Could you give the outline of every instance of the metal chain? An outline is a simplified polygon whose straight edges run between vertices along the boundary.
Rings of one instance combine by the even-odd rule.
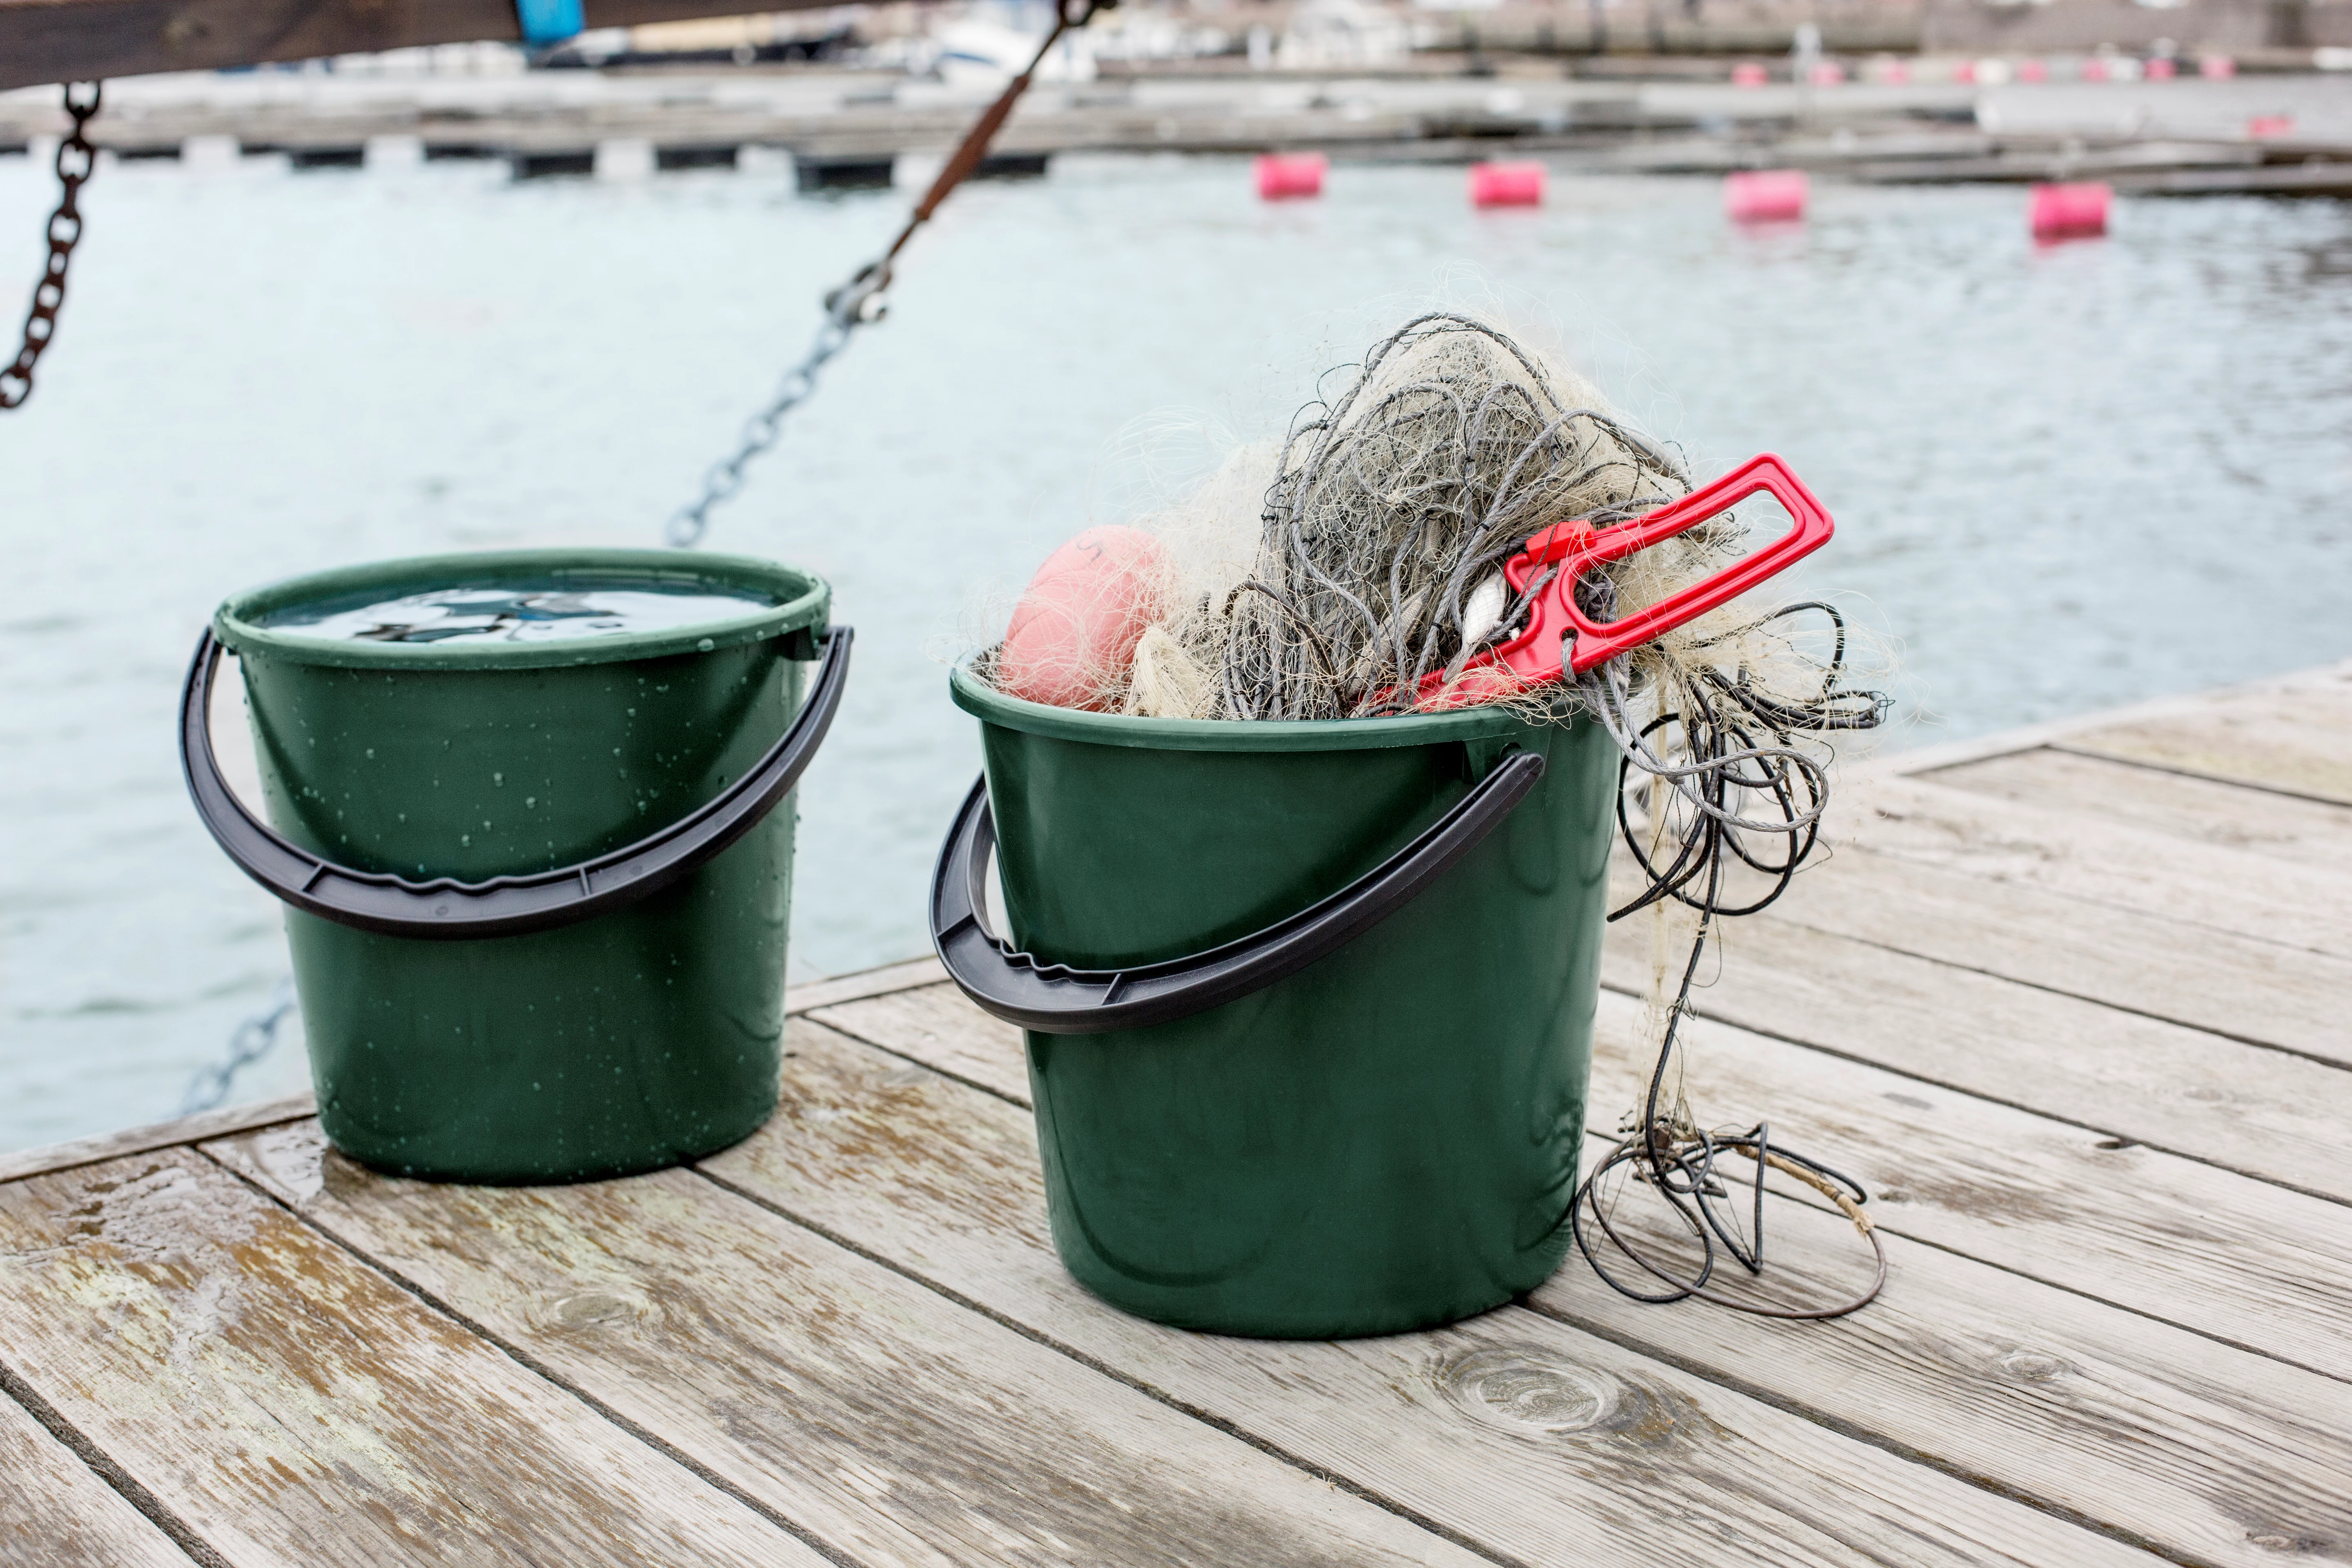
[[[57,315],[64,300],[69,258],[83,231],[78,206],[79,191],[94,170],[95,150],[85,135],[86,123],[100,110],[102,81],[66,83],[63,102],[72,122],[71,133],[59,143],[53,162],[61,190],[59,203],[47,222],[47,236],[49,250],[43,277],[36,288],[24,328],[22,345],[13,363],[0,373],[0,409],[15,409],[31,395],[35,366],[55,335]],[[86,99],[78,94],[87,88]]]
[[[267,1005],[240,1023],[231,1036],[227,1054],[221,1062],[198,1068],[183,1097],[181,1116],[217,1108],[226,1100],[235,1077],[243,1068],[265,1057],[275,1047],[279,1027],[295,1008],[296,997],[292,980],[280,980]]]
[[[824,298],[826,316],[807,355],[786,374],[772,399],[746,423],[735,450],[708,469],[699,497],[672,515],[664,527],[667,543],[680,549],[696,547],[707,534],[710,510],[740,491],[748,464],[772,448],[779,439],[783,417],[813,394],[820,370],[845,348],[856,328],[879,321],[887,313],[886,294],[897,256],[948,195],[975,170],[1047,54],[1067,31],[1081,26],[1114,0],[1056,0],[1055,23],[1028,64],[969,131],[885,253]]]
[[[887,276],[876,277],[879,262],[827,299],[827,315],[807,355],[786,374],[771,401],[745,423],[737,449],[707,470],[700,497],[668,519],[664,532],[670,546],[684,549],[697,546],[708,531],[709,510],[740,492],[749,463],[772,447],[780,437],[782,418],[814,392],[818,372],[847,344],[854,327],[880,320],[887,309],[882,293]]]

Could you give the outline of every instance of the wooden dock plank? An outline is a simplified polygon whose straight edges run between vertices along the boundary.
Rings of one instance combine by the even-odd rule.
[[[2352,1031],[2343,1019],[2342,998],[2352,994],[2352,959],[2054,893],[2027,884],[1976,875],[1852,847],[1802,874],[1767,915],[1722,926],[1727,952],[1766,923],[1788,923],[2262,1046],[2352,1066]],[[2201,885],[2183,884],[2178,896],[2195,903]],[[1639,885],[1628,880],[1612,890],[1629,896]]]
[[[2338,666],[2321,679],[2233,696],[2155,719],[2093,726],[2074,731],[2055,743],[2064,749],[2256,786],[2334,804],[2352,804],[2352,673]]]
[[[2352,1208],[2142,1146],[2122,1146],[2092,1131],[1728,1026],[1705,1022],[1690,1026],[1690,1086],[1696,1112],[1707,1125],[1769,1121],[1776,1138],[1823,1159],[1864,1183],[1880,1228],[2284,1361],[2352,1382]],[[1643,1091],[1654,1047],[1635,998],[1602,994],[1590,1116],[1594,1137],[1608,1137]]]
[[[938,984],[811,1013],[814,1020],[1025,1106],[1031,1102],[1023,1031],[981,1011],[949,984]]]
[[[2348,1087],[2345,1069],[1766,917],[1729,925],[1717,977],[1693,997],[1698,1015],[1879,1066],[1898,1073],[2332,1198],[2352,1201],[2352,1150],[2342,1143],[2340,1110]],[[1620,921],[1604,943],[1603,984],[1630,994],[1645,992],[1650,972],[1646,936]]]
[[[824,1559],[749,1508],[663,1456],[350,1257],[250,1187],[188,1150],[171,1150],[0,1185],[0,1352],[22,1380],[230,1564],[407,1564],[434,1562],[822,1565]]]
[[[830,1552],[871,1568],[1000,1562],[1237,1564],[1472,1563],[1476,1556],[1035,1342],[686,1170],[560,1188],[447,1187],[371,1175],[325,1149],[314,1122],[208,1144],[205,1151],[264,1184],[320,1227],[804,1528]]]
[[[2186,926],[2341,957],[2352,953],[2352,886],[2325,868],[2142,827],[2109,816],[2105,799],[2094,795],[2053,806],[1991,799],[1930,780],[1883,776],[1865,784],[1853,802],[1833,801],[1832,835],[1876,855],[2036,890]],[[2313,804],[2273,795],[2287,807]]]
[[[1832,1327],[1772,1321],[1710,1308],[1657,1308],[1610,1291],[1578,1258],[1532,1296],[1537,1310],[1715,1379],[1931,1458],[1941,1467],[2138,1538],[2173,1559],[2255,1568],[2289,1551],[2308,1561],[2352,1562],[2352,1391],[2340,1384],[1932,1248],[1891,1243],[1889,1284],[1870,1309]],[[1824,1307],[1853,1293],[1861,1244],[1843,1217],[1793,1202],[1769,1202],[1766,1237],[1788,1278],[1769,1289],[1743,1289],[1733,1269],[1727,1287],[1752,1300]],[[1628,1226],[1669,1258],[1695,1252],[1656,1223]],[[1620,1213],[1631,1222],[1643,1200],[1634,1196]]]
[[[2352,873],[2352,808],[2084,753],[2039,747],[1916,775],[1920,782],[2032,805],[2084,811],[2178,837],[2234,849],[2342,876]]]
[[[1706,1022],[1690,1033],[1694,1102],[1704,1121],[1770,1121],[1778,1136],[1853,1173],[1873,1192],[1873,1213],[1882,1228],[2291,1363],[2352,1382],[2352,1208],[2141,1146],[2117,1147],[2098,1133],[1729,1026]],[[1029,1102],[1021,1035],[941,986],[826,1011],[822,1022],[863,1042],[943,1070],[1024,1106]],[[1604,1140],[1641,1094],[1654,1047],[1642,1030],[1642,1003],[1619,992],[1601,996],[1591,1105],[1591,1137]]]
[[[2088,1562],[2137,1558],[2126,1546],[1519,1308],[1507,1308],[1446,1330],[1338,1343],[1246,1341],[1186,1333],[1126,1316],[1094,1300],[1062,1270],[1048,1238],[1031,1117],[1020,1107],[804,1020],[795,1025],[782,1109],[770,1129],[703,1165],[715,1175],[1175,1399],[1452,1528],[1494,1554],[1540,1563]]]
[[[945,981],[945,971],[935,957],[925,957],[789,987],[786,994],[786,1013],[798,1014],[843,1002],[894,993]]]
[[[27,1411],[0,1391],[0,1562],[52,1568],[190,1568],[192,1559]]]
[[[307,1092],[273,1100],[228,1107],[118,1131],[0,1155],[0,1183],[183,1144],[227,1132],[296,1120],[314,1113],[313,1096]]]

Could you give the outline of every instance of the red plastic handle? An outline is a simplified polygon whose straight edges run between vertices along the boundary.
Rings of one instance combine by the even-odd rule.
[[[1495,678],[1479,679],[1479,670],[1508,670],[1514,688],[1561,679],[1563,639],[1574,636],[1567,668],[1580,673],[1712,610],[1774,576],[1830,541],[1834,528],[1828,511],[1776,455],[1762,454],[1689,495],[1633,521],[1598,530],[1582,520],[1559,523],[1533,536],[1523,552],[1505,565],[1506,577],[1514,591],[1522,591],[1538,571],[1556,563],[1560,571],[1530,605],[1528,630],[1465,668],[1449,690],[1436,673],[1423,681],[1422,708],[1450,707],[1490,694]],[[1574,585],[1584,573],[1664,541],[1715,516],[1759,491],[1769,491],[1790,512],[1795,526],[1773,543],[1633,615],[1605,625],[1591,621],[1573,604]]]

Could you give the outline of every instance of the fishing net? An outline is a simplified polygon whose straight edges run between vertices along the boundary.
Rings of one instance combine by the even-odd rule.
[[[1537,721],[1598,721],[1622,751],[1619,824],[1637,888],[1611,920],[1651,910],[1654,963],[1649,1028],[1658,1049],[1644,1100],[1588,1176],[1571,1215],[1577,1241],[1601,1277],[1624,1294],[1658,1302],[1700,1296],[1766,1316],[1822,1317],[1854,1309],[1875,1294],[1885,1266],[1856,1183],[1771,1141],[1769,1126],[1708,1130],[1691,1111],[1682,1062],[1691,994],[1717,919],[1759,911],[1778,898],[1819,843],[1834,735],[1878,725],[1886,700],[1848,685],[1851,651],[1844,618],[1827,602],[1725,605],[1573,679],[1527,686],[1479,657],[1520,635],[1557,566],[1511,584],[1503,568],[1542,529],[1576,519],[1605,531],[1692,492],[1683,463],[1616,415],[1591,384],[1475,316],[1442,310],[1419,316],[1377,343],[1296,417],[1278,447],[1241,449],[1193,493],[1136,518],[1149,548],[1114,530],[1065,547],[1024,599],[1004,642],[978,661],[1007,691],[1148,717],[1256,721],[1363,719],[1471,701],[1508,703]],[[1821,1308],[1725,1294],[1715,1281],[1720,1258],[1762,1273],[1765,1171],[1790,1177],[1844,1210],[1873,1246],[1878,1275],[1857,1299]],[[1744,554],[1751,530],[1729,511],[1587,574],[1570,589],[1586,616],[1603,624],[1638,612]],[[1616,1212],[1633,1184],[1662,1199],[1697,1251],[1671,1264]]]

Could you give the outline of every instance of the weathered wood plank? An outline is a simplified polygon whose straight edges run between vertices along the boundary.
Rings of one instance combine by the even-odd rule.
[[[761,1514],[650,1447],[349,1256],[253,1189],[189,1150],[173,1150],[0,1185],[0,1343],[19,1377],[227,1562],[240,1565],[479,1563],[821,1564],[824,1559]]]
[[[2343,1384],[1929,1247],[1895,1246],[1886,1290],[1868,1310],[1832,1325],[1780,1323],[1712,1308],[1645,1306],[1605,1288],[1577,1258],[1532,1296],[1537,1310],[1929,1458],[1944,1468],[2060,1507],[2184,1560],[2257,1568],[2290,1551],[2305,1561],[2352,1562],[2352,1392]],[[1748,1300],[1823,1307],[1851,1296],[1865,1252],[1844,1218],[1792,1202],[1768,1201],[1769,1284],[1759,1289],[1727,1268],[1727,1288]],[[1655,1244],[1676,1240],[1660,1224],[1636,1225],[1639,1195],[1620,1209],[1620,1223]]]
[[[947,977],[936,957],[925,957],[855,973],[832,976],[788,988],[785,1000],[786,1014],[799,1014],[835,1004],[938,984]]]
[[[188,1568],[192,1560],[24,1408],[0,1391],[0,1563],[60,1568]]]
[[[2352,872],[2352,808],[2111,759],[2042,747],[1920,774],[1921,782],[2053,810],[2086,811],[2159,833],[2327,871],[2339,877]]]
[[[315,1113],[314,1097],[308,1092],[270,1100],[223,1108],[119,1131],[0,1155],[0,1183],[191,1142],[229,1132],[300,1119]]]
[[[1864,1180],[1883,1228],[2302,1366],[2352,1381],[2352,1208],[2137,1145],[2119,1147],[2100,1133],[1729,1026],[1706,1022],[1691,1031],[1693,1098],[1704,1120],[1769,1120],[1778,1135]],[[949,1073],[1027,1104],[1020,1032],[989,1018],[944,986],[893,998],[894,1007],[843,1006],[824,1015],[828,1026],[916,1061],[947,1063]],[[1591,1104],[1594,1137],[1605,1137],[1642,1092],[1653,1045],[1640,1031],[1642,1004],[1619,992],[1601,994]]]
[[[1445,1330],[1335,1344],[1232,1340],[1166,1329],[1109,1310],[1086,1294],[1060,1268],[1047,1235],[1031,1119],[1024,1109],[802,1020],[794,1025],[782,1112],[765,1132],[704,1164],[710,1173],[1207,1415],[1446,1525],[1496,1555],[1547,1563],[2087,1562],[2133,1554],[2116,1542],[1517,1307]]]
[[[1775,1137],[1853,1174],[1872,1193],[1871,1211],[1881,1228],[2338,1378],[2352,1380],[2352,1208],[2096,1133],[1718,1023],[1689,1026],[1688,1082],[1696,1115],[1709,1123],[1770,1121]],[[1655,1044],[1642,1029],[1642,1004],[1620,993],[1602,994],[1591,1108],[1594,1136],[1606,1137],[1643,1092]]]
[[[561,1188],[460,1188],[375,1177],[325,1150],[313,1122],[206,1146],[207,1152],[265,1183],[311,1221],[806,1529],[830,1551],[864,1564],[953,1565],[992,1562],[1236,1564],[1475,1563],[1475,1555],[1055,1352],[687,1171]]]
[[[2352,1201],[2352,1150],[2341,1142],[2341,1112],[2349,1083],[2345,1069],[1765,917],[1726,924],[1718,976],[1693,997],[1698,1014],[2126,1139],[2326,1196]],[[1604,945],[1603,984],[1640,994],[1650,980],[1646,938],[1628,921],[1612,928]]]
[[[1022,1031],[981,1011],[948,984],[817,1011],[808,1015],[818,1022],[1024,1105],[1031,1101]]]
[[[1767,915],[1721,927],[1733,949],[1763,924],[1790,924],[2263,1046],[2352,1066],[2352,1030],[2344,1018],[2343,999],[2352,994],[2352,959],[2105,904],[1850,846],[1801,875]],[[2186,911],[2200,903],[2204,886],[2187,883],[2177,891]]]
[[[2322,690],[2352,678],[2352,659],[2299,670],[2228,687],[2167,695],[2121,708],[2095,710],[1953,741],[1935,742],[1898,751],[1883,751],[1858,760],[1861,770],[1911,775],[2038,747],[2061,745],[2081,732],[2114,726],[2161,725],[2186,715],[2194,723],[2210,710],[2247,702],[2262,703],[2311,690]]]
[[[2352,804],[2352,671],[2338,666],[2330,678],[2200,707],[2160,719],[2105,724],[2074,732],[2057,742],[2063,749],[2158,766],[2337,804]]]
[[[1832,820],[1832,834],[1875,855],[2051,893],[2205,931],[2219,931],[2342,957],[2352,954],[2352,886],[2326,868],[2180,837],[2116,819],[2096,796],[2055,808],[1995,800],[1929,781],[1884,777],[1874,782]],[[2311,803],[2268,796],[2289,807]],[[2237,794],[2262,799],[2264,792],[2239,789]],[[1817,876],[1810,869],[1797,883],[1800,889]],[[2136,926],[2118,933],[2129,941]]]
[[[520,27],[510,0],[0,0],[0,89],[46,82],[223,68],[446,43],[520,39]],[[586,0],[585,21],[591,28],[730,14],[712,0]],[[763,9],[812,9],[824,0],[762,0]]]

